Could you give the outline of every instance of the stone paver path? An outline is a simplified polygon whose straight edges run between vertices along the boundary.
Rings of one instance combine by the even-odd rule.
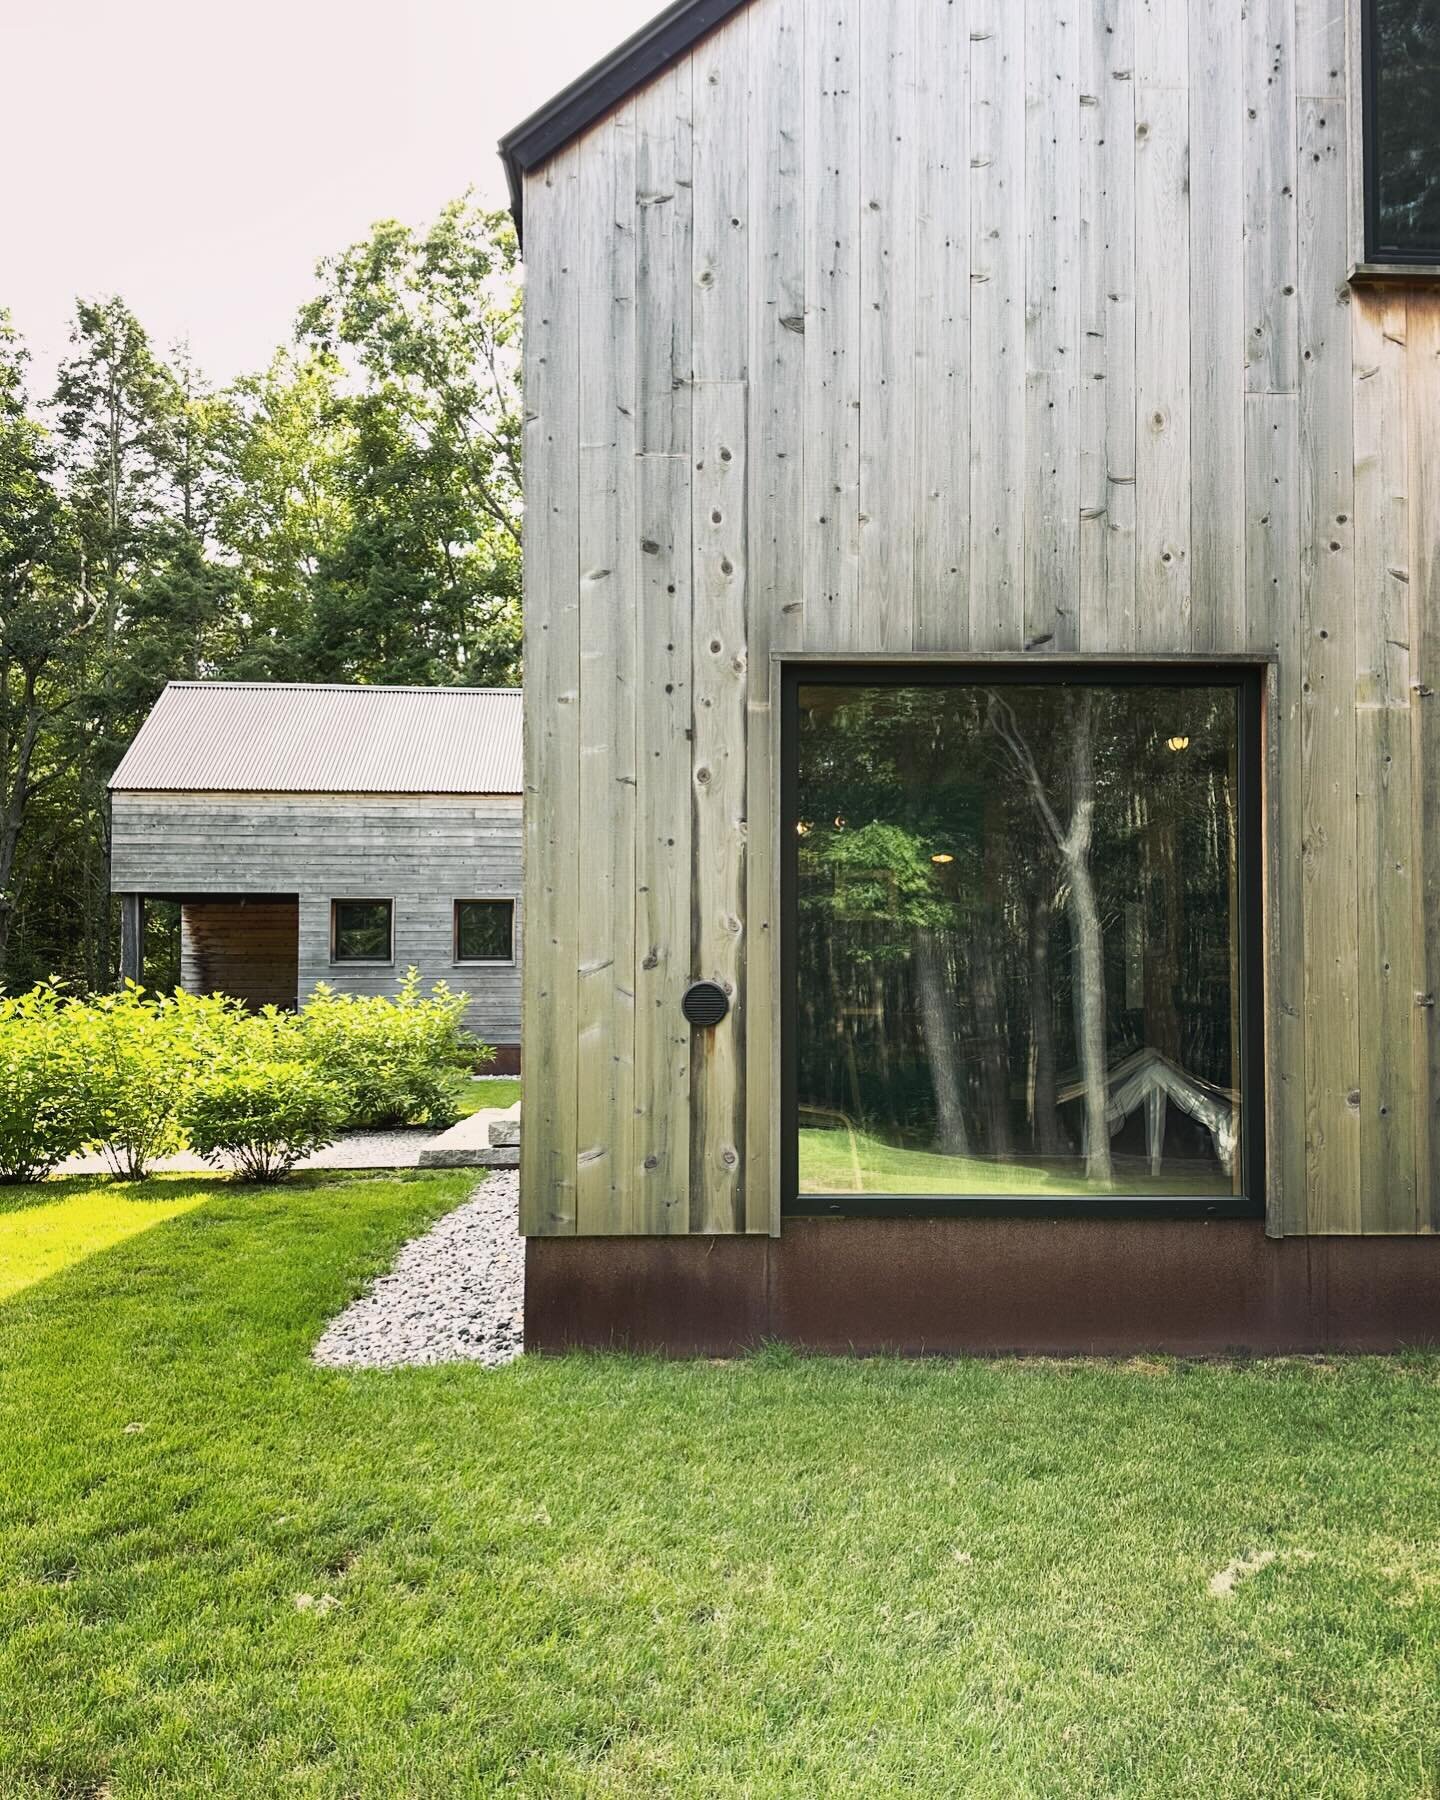
[[[420,1166],[437,1168],[474,1167],[515,1168],[519,1163],[518,1145],[495,1147],[492,1143],[491,1125],[509,1124],[518,1128],[520,1115],[519,1101],[504,1109],[483,1109],[449,1127],[424,1148],[420,1157]]]
[[[418,1167],[422,1151],[440,1135],[432,1128],[422,1126],[383,1131],[348,1132],[330,1146],[299,1162],[298,1169],[377,1169]],[[188,1151],[157,1160],[152,1166],[154,1172],[215,1172],[215,1166]],[[102,1155],[90,1154],[70,1158],[61,1166],[60,1174],[108,1174],[109,1165]]]

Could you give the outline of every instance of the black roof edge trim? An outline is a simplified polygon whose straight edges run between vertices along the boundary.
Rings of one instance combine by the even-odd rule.
[[[512,214],[518,235],[523,239],[523,177],[662,70],[745,4],[749,0],[678,0],[501,138],[498,151],[506,170]]]

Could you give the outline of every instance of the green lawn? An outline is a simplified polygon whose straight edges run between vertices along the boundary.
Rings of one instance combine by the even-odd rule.
[[[1216,1185],[1214,1166],[1204,1164],[1202,1176],[1174,1162],[1152,1177],[1145,1158],[1115,1156],[1115,1180],[1108,1184],[1087,1183],[1072,1163],[1047,1165],[1039,1161],[998,1163],[891,1144],[864,1132],[841,1128],[799,1129],[799,1188],[806,1194],[885,1193],[910,1196],[1011,1194],[1044,1195],[1106,1194],[1229,1193]]]
[[[232,1796],[777,1796],[1434,1796],[1440,1779],[1440,1364],[1427,1358],[1229,1366],[806,1360],[774,1349],[728,1364],[589,1358],[388,1374],[321,1373],[306,1358],[321,1323],[410,1235],[463,1197],[467,1176],[307,1180],[274,1194],[206,1182],[203,1202],[26,1288],[0,1307],[0,1796]],[[1211,1578],[1248,1554],[1254,1570],[1217,1595]],[[143,1190],[160,1206],[197,1185],[160,1180]],[[46,1189],[48,1203],[93,1192],[78,1182]]]
[[[195,1207],[214,1190],[204,1178],[143,1183],[91,1180],[0,1189],[0,1301],[86,1258]]]
[[[520,1099],[520,1078],[490,1077],[477,1080],[464,1073],[457,1078],[455,1089],[459,1114],[466,1118],[483,1109],[508,1108]]]

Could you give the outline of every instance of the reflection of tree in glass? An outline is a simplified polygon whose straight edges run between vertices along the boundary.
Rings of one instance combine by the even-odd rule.
[[[957,1039],[954,987],[959,932],[974,918],[968,871],[978,857],[978,806],[953,758],[953,698],[940,690],[816,691],[807,746],[807,793],[825,801],[800,844],[802,960],[814,979],[824,969],[823,991],[802,983],[800,1005],[810,1016],[801,1038],[814,1049],[833,1041],[845,1068],[846,1099],[857,1120],[880,1114],[892,1130],[903,1132],[926,1117],[933,1122],[932,1147],[949,1154],[967,1155],[972,1145],[964,1111],[968,1076]],[[903,993],[912,977],[923,1057],[911,1060],[895,1023],[909,1012]],[[861,1078],[857,1043],[877,1062],[880,1081]],[[956,828],[974,813],[976,842],[968,846]],[[816,1066],[813,1083],[822,1086],[825,1072]]]
[[[921,1028],[933,1078],[936,1113],[935,1149],[952,1154],[969,1154],[970,1145],[963,1109],[961,1075],[954,1042],[947,985],[944,933],[954,921],[955,901],[943,895],[929,851],[916,833],[894,823],[872,821],[848,831],[837,816],[836,828],[826,835],[816,850],[835,878],[832,913],[835,920],[868,927],[859,946],[859,960],[876,965],[878,976],[884,979],[884,966],[914,954]],[[832,985],[839,982],[832,959]]]
[[[890,1181],[910,1154],[955,1160],[955,1191],[1024,1190],[1024,1167],[1034,1169],[1032,1192],[1082,1176],[1071,1160],[1083,1136],[1092,1148],[1087,1185],[1151,1180],[1141,1126],[1096,1129],[1111,1073],[1139,1050],[1156,1050],[1192,1079],[1229,1092],[1235,1064],[1234,871],[1234,695],[1226,689],[957,683],[802,686],[798,758],[797,1071],[802,1109],[848,1121],[878,1145],[894,1146]],[[1227,1185],[1203,1132],[1177,1117],[1167,1127],[1166,1179]],[[991,691],[1008,711],[1008,735],[1027,753],[1060,839],[1038,809],[1025,763],[992,720]],[[1088,848],[1080,856],[1080,805],[1089,787]],[[1023,1171],[1017,1177],[986,1173],[987,1163]]]
[[[1107,1101],[1106,1008],[1103,934],[1090,862],[1095,808],[1093,737],[1094,698],[1091,689],[1077,689],[1070,695],[1070,816],[1062,823],[1012,707],[993,689],[987,697],[987,719],[1007,748],[1053,844],[1067,882],[1076,965],[1077,1032],[1085,1094],[1086,1178],[1096,1182],[1111,1183],[1113,1174],[1106,1110]]]

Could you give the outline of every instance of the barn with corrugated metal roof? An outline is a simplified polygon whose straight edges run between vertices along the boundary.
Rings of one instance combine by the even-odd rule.
[[[412,966],[427,985],[442,979],[472,996],[466,1024],[498,1052],[497,1068],[518,1068],[521,916],[521,690],[197,682],[169,683],[111,780],[112,888],[121,899],[122,965],[137,980],[143,969],[147,901],[180,904],[180,983],[190,991],[230,993],[250,1005],[296,1006],[322,981],[341,992],[393,994]]]

